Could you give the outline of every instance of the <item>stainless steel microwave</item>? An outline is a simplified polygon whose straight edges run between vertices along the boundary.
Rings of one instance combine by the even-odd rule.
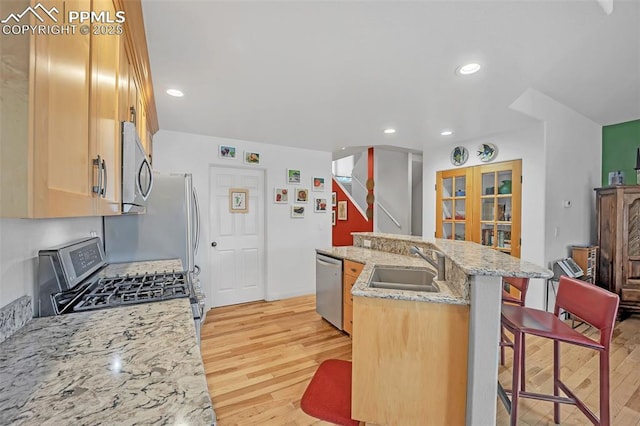
[[[134,123],[124,121],[121,126],[122,130],[122,213],[144,213],[146,201],[150,195],[153,185],[153,175],[151,167],[146,154],[136,132]]]

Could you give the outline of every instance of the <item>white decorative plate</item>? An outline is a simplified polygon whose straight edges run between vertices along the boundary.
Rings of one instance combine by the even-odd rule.
[[[477,153],[479,159],[483,162],[487,162],[492,161],[496,157],[498,150],[494,144],[490,143],[483,143],[478,146]]]
[[[460,146],[456,146],[451,152],[450,159],[451,163],[456,166],[464,165],[468,159],[469,154],[467,148]]]

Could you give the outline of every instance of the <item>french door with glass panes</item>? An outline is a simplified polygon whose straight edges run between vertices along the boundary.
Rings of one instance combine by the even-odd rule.
[[[516,257],[520,257],[521,195],[521,160],[510,161],[442,171],[436,173],[436,237],[440,238],[473,241]]]
[[[474,188],[477,193],[474,199],[474,208],[477,212],[474,230],[473,241],[520,258],[521,181],[521,160],[515,160],[474,167]]]
[[[440,238],[472,241],[471,224],[472,213],[471,210],[473,206],[471,202],[472,186],[472,181],[473,175],[469,172],[471,168],[462,168],[437,172],[436,185],[437,196],[436,211],[436,237]]]

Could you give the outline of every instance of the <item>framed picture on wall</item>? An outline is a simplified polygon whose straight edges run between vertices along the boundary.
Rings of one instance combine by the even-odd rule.
[[[327,210],[327,199],[325,198],[315,198],[314,201],[314,212],[326,212]]]
[[[244,160],[246,164],[251,164],[256,165],[260,164],[260,153],[252,152],[246,152],[245,150],[244,156]]]
[[[297,189],[295,190],[296,194],[295,201],[298,202],[302,202],[306,203],[308,200],[308,189]]]
[[[338,220],[347,220],[347,201],[339,201],[338,204],[337,212],[337,216]]]
[[[236,147],[224,145],[219,145],[219,156],[220,158],[229,159],[235,159],[236,157]]]
[[[247,189],[233,188],[229,188],[229,209],[231,213],[248,213],[249,190]]]
[[[301,180],[301,171],[298,169],[287,169],[287,183],[290,184],[300,184]]]
[[[294,218],[303,218],[305,214],[305,206],[293,205],[291,207],[291,217]]]
[[[313,191],[324,191],[325,187],[325,178],[323,177],[314,177],[313,180]]]
[[[337,205],[337,194],[336,192],[332,192],[332,207],[336,207]]]
[[[288,203],[288,189],[286,188],[275,188],[274,191],[274,203],[280,203],[284,204]]]
[[[336,224],[336,211],[334,210],[332,210],[332,226],[335,226]]]

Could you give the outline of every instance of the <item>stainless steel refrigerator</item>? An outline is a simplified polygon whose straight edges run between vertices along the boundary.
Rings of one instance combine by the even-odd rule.
[[[153,188],[146,204],[146,214],[128,214],[117,216],[108,216],[104,218],[104,232],[105,252],[107,260],[110,263],[181,258],[184,269],[197,275],[198,269],[194,262],[199,243],[200,220],[197,197],[190,174],[161,174],[154,171],[153,180]]]

